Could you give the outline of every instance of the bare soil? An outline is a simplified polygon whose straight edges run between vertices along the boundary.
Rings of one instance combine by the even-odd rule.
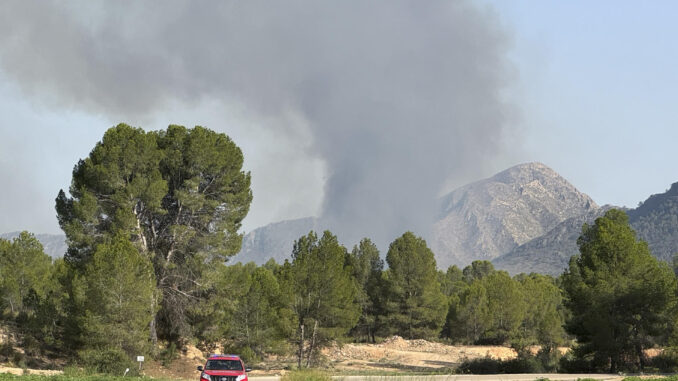
[[[458,366],[462,361],[488,357],[495,359],[506,360],[517,357],[517,353],[511,348],[500,346],[454,346],[423,340],[406,340],[398,336],[394,336],[378,344],[334,344],[321,350],[327,367],[338,372],[358,373],[363,372],[423,372],[438,371]],[[166,367],[157,362],[149,362],[145,364],[144,374],[154,377],[192,379],[196,379],[199,374],[195,368],[205,362],[205,355],[194,347],[188,347],[186,351],[176,360]],[[251,364],[255,369],[250,375],[283,375],[289,367],[295,364],[293,356],[285,358],[272,356],[260,364]],[[535,353],[538,348],[531,348]]]
[[[334,345],[324,349],[323,354],[328,358],[335,369],[345,371],[375,370],[388,371],[434,371],[443,368],[454,368],[466,360],[489,357],[494,359],[505,360],[517,357],[517,353],[511,348],[500,346],[454,346],[423,340],[406,340],[398,336],[394,336],[379,344],[354,344]]]

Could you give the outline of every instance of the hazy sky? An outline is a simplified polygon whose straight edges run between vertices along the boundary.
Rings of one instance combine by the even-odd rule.
[[[85,157],[106,129],[122,121],[151,130],[165,128],[168,124],[201,125],[229,134],[244,151],[246,169],[252,171],[254,200],[245,230],[283,219],[320,215],[351,239],[359,233],[381,238],[426,224],[436,194],[522,162],[539,161],[550,166],[599,203],[634,206],[651,194],[662,192],[678,179],[674,148],[678,138],[678,75],[677,26],[672,18],[678,10],[675,2],[487,1],[394,1],[178,2],[112,3],[2,2],[0,12],[0,232],[28,229],[35,232],[58,233],[53,201],[59,189],[68,187],[71,171],[78,159]]]

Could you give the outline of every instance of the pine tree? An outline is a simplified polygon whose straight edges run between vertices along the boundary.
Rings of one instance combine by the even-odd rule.
[[[576,336],[578,344],[577,354],[585,359],[591,359],[596,367],[614,372],[621,369],[643,369],[645,362],[644,349],[664,342],[674,317],[676,279],[668,265],[657,261],[650,253],[646,242],[638,241],[628,222],[628,217],[623,211],[612,209],[596,220],[594,226],[584,225],[578,241],[580,255],[572,258],[569,267],[563,278],[563,285],[567,295],[567,304],[572,314],[567,324],[567,331]]]
[[[347,261],[347,250],[338,243],[337,237],[326,230],[320,240],[313,231],[296,241],[294,245],[291,265],[287,266],[288,274],[282,276],[292,284],[287,286],[293,290],[292,308],[298,323],[298,366],[309,366],[318,347],[326,340],[340,337],[354,327],[360,315],[360,308],[357,302],[357,293],[355,281],[351,275],[351,269],[345,265]]]
[[[446,298],[441,291],[434,256],[424,240],[410,232],[407,232],[391,243],[386,258],[389,268],[386,272],[385,277],[388,289],[386,305],[388,326],[393,332],[408,338],[428,338],[437,337],[443,325],[448,307]]]
[[[0,286],[2,290],[3,301],[10,314],[14,316],[25,311],[24,302],[31,292],[37,297],[43,297],[50,288],[51,264],[51,258],[45,253],[42,245],[33,234],[23,231],[11,242],[0,239]]]
[[[380,256],[378,249],[368,238],[364,238],[359,244],[355,246],[349,256],[348,264],[356,281],[358,302],[362,311],[358,323],[352,332],[357,336],[366,336],[368,340],[375,342],[375,337],[378,326],[379,320],[383,312],[380,307],[380,302],[383,286],[382,275],[384,263]]]
[[[191,313],[209,292],[209,273],[218,269],[228,257],[239,251],[242,238],[238,231],[251,203],[250,174],[242,171],[243,157],[239,148],[225,135],[200,127],[190,129],[180,126],[169,126],[165,131],[149,132],[122,124],[108,130],[86,158],[78,162],[73,171],[69,197],[61,190],[55,202],[60,225],[66,234],[69,247],[66,258],[69,264],[81,273],[90,261],[97,246],[120,233],[132,241],[142,255],[152,262],[161,297],[148,301],[148,309],[159,311],[151,322],[150,335],[155,342],[158,330],[165,339],[176,341],[191,334],[193,324]]]
[[[84,272],[85,297],[84,304],[85,314],[82,320],[84,332],[82,340],[86,349],[104,350],[112,348],[121,350],[131,356],[149,352],[148,337],[149,323],[153,318],[155,311],[151,309],[148,302],[156,292],[153,268],[151,263],[126,237],[119,235],[109,242],[98,245]]]

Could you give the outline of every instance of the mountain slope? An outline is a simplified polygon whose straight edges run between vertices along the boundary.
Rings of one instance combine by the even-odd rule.
[[[661,194],[656,194],[651,196],[637,208],[632,210],[628,211],[629,221],[639,237],[647,242],[653,255],[662,260],[670,262],[675,254],[678,254],[678,182],[671,185],[669,190]]]
[[[452,264],[464,266],[477,259],[493,259],[512,250],[518,246],[546,233],[566,219],[582,215],[599,208],[590,197],[580,192],[572,185],[550,168],[540,163],[527,163],[510,168],[490,178],[473,183],[453,191],[441,199],[442,211],[440,218],[434,225],[431,246],[436,255],[439,267],[444,268]]]
[[[506,254],[492,261],[496,268],[505,270],[513,274],[524,272],[538,272],[557,275],[565,270],[572,255],[578,254],[577,239],[581,233],[581,228],[584,223],[592,223],[613,206],[606,206],[598,210],[590,212],[583,216],[568,219],[546,234],[518,247]],[[670,262],[678,251],[678,183],[674,183],[665,193],[652,195],[636,209],[627,210],[630,225],[636,232],[638,238],[646,241],[653,255],[659,259]]]
[[[59,258],[64,256],[67,250],[66,239],[65,235],[61,234],[36,234],[35,237],[40,241],[44,248],[44,252],[54,259],[55,258]],[[15,232],[5,233],[0,234],[0,238],[11,240],[14,238],[19,236],[20,232],[19,231]]]
[[[290,259],[294,241],[313,230],[317,232],[320,230],[318,226],[318,219],[310,217],[292,220],[287,220],[270,224],[256,229],[244,235],[241,251],[235,256],[229,259],[229,263],[244,262],[242,263],[253,262],[259,264],[263,264],[271,258],[275,259],[277,263],[282,263],[286,259]]]
[[[544,274],[559,275],[567,268],[571,256],[578,254],[578,248],[576,242],[581,233],[583,224],[587,223],[591,224],[599,217],[612,207],[605,206],[588,212],[583,215],[570,218],[562,222],[545,234],[532,240],[493,260],[495,268],[508,271],[510,274],[527,273],[535,272]]]

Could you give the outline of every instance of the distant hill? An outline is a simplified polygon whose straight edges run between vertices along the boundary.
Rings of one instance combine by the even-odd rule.
[[[678,182],[671,185],[669,190],[663,193],[653,195],[635,209],[628,211],[629,221],[640,239],[646,240],[654,256],[665,261],[671,261],[674,254],[678,254]]]
[[[319,226],[318,219],[310,217],[292,220],[287,220],[270,224],[256,229],[244,235],[241,251],[235,256],[228,260],[229,263],[244,262],[242,263],[253,262],[258,264],[262,264],[272,258],[281,264],[286,258],[290,260],[294,241],[303,235],[307,234],[312,230],[318,232],[322,230]]]
[[[575,218],[568,219],[546,234],[518,247],[493,261],[495,267],[508,271],[513,274],[524,272],[538,272],[557,275],[565,270],[572,255],[578,254],[577,239],[581,233],[581,226],[585,223],[592,223],[613,206],[606,206],[600,209]],[[629,216],[629,223],[636,232],[638,238],[646,241],[653,255],[661,260],[671,262],[674,254],[678,253],[678,183],[674,183],[666,192],[651,196],[636,209],[625,210]]]
[[[441,200],[441,214],[433,229],[433,239],[430,244],[436,256],[439,267],[444,268],[453,264],[464,266],[478,259],[491,260],[509,252],[519,246],[545,234],[565,220],[596,211],[598,207],[590,197],[580,192],[571,184],[552,169],[540,163],[528,163],[515,166],[486,179],[465,186],[451,192]]]
[[[612,207],[605,206],[588,212],[583,215],[572,217],[562,222],[545,234],[515,248],[509,252],[493,260],[494,268],[505,270],[512,274],[537,272],[556,276],[560,274],[567,268],[571,256],[578,254],[578,248],[576,242],[581,233],[583,224],[587,223],[591,224],[599,217]]]
[[[61,234],[36,234],[35,237],[40,241],[44,248],[45,253],[54,259],[62,257],[65,255],[67,248],[65,235]],[[0,238],[11,240],[14,238],[19,236],[20,232],[16,231],[17,232],[4,233],[0,234]]]

